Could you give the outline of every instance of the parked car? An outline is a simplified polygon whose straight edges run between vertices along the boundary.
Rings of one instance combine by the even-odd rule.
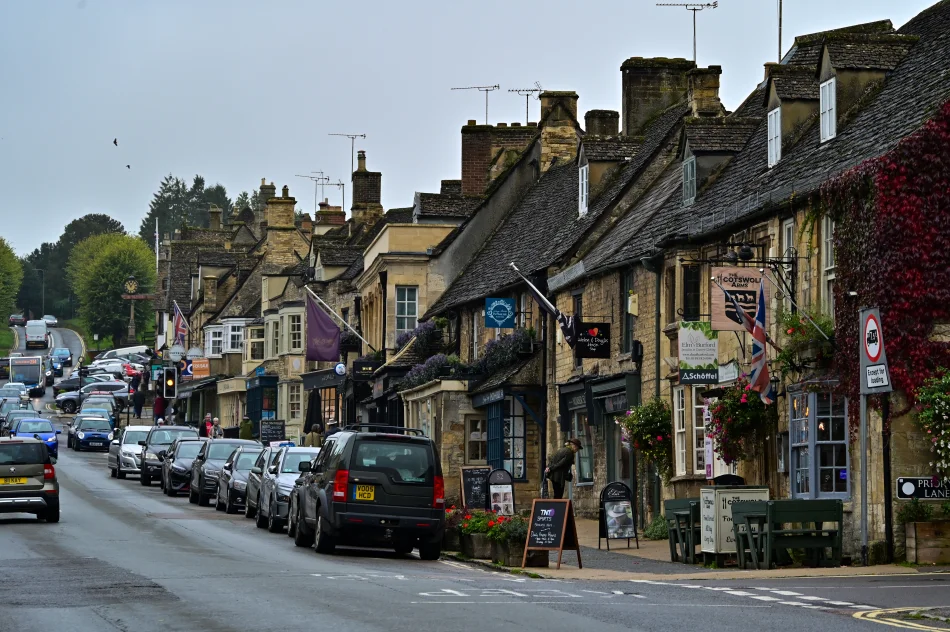
[[[262,481],[258,494],[256,523],[259,528],[266,526],[270,532],[276,533],[281,531],[287,520],[290,496],[295,481],[300,475],[299,464],[304,461],[310,461],[320,452],[319,448],[305,447],[285,447],[278,449],[273,463],[262,474]]]
[[[146,438],[138,443],[144,448],[140,480],[141,485],[150,486],[152,479],[161,477],[162,463],[158,456],[159,452],[167,449],[178,438],[187,436],[194,437],[198,436],[197,430],[189,426],[154,426],[150,430]]]
[[[17,326],[26,326],[27,318],[22,314],[13,314],[9,316],[9,321],[8,323],[10,327]]]
[[[58,372],[58,376],[62,376],[62,366],[55,362],[50,358],[48,357],[43,360],[43,366],[45,374],[45,385],[49,387],[53,385],[54,381],[57,376],[57,366],[59,366]]]
[[[6,415],[4,421],[0,422],[0,436],[4,436],[8,435],[13,426],[15,421],[19,419],[30,418],[41,418],[41,412],[34,410],[31,405],[29,408],[14,410],[9,411]]]
[[[0,438],[0,470],[4,475],[0,483],[0,513],[33,513],[40,519],[50,523],[59,521],[60,512],[59,497],[59,486],[51,456],[43,441],[30,438],[18,438]]]
[[[115,400],[115,409],[121,410],[121,401],[128,402],[128,387],[126,383],[112,380],[108,382],[94,381],[84,386],[80,390],[64,392],[56,396],[55,401],[56,406],[67,414],[75,413],[80,407],[80,397],[84,407],[86,401],[97,393],[105,394]]]
[[[263,449],[259,446],[238,446],[230,456],[221,469],[221,473],[218,479],[218,488],[215,505],[216,510],[222,510],[229,514],[234,514],[245,505],[246,495],[247,477]]]
[[[62,431],[55,430],[49,420],[34,416],[35,417],[21,417],[14,421],[10,426],[9,436],[14,437],[27,438],[31,437],[43,441],[47,447],[51,456],[55,458],[58,457],[58,436]]]
[[[257,441],[237,439],[211,439],[204,444],[193,462],[189,495],[189,501],[200,506],[206,506],[212,497],[216,496],[220,470],[231,454],[238,446],[261,446]]]
[[[305,473],[296,523],[301,546],[312,540],[318,553],[331,553],[337,544],[356,546],[390,546],[400,553],[407,553],[418,546],[421,559],[438,560],[444,531],[444,482],[439,458],[432,440],[422,435],[360,432],[345,430],[329,436],[315,462],[300,462],[299,469]]]
[[[58,327],[58,320],[55,316],[51,315],[43,315],[41,320],[45,321],[48,327]]]
[[[33,411],[33,408],[29,401],[25,401],[19,398],[19,396],[8,396],[0,400],[0,422],[5,422],[7,414],[12,411],[19,410],[24,410]]]
[[[247,477],[245,512],[245,518],[255,518],[257,510],[257,502],[261,485],[263,472],[271,465],[273,460],[277,455],[277,448],[264,447],[261,452]]]
[[[113,438],[110,444],[107,462],[111,476],[124,480],[128,474],[139,474],[141,470],[141,463],[142,447],[139,442],[146,439],[151,426],[138,425],[140,426],[127,426],[118,430],[113,433]]]
[[[64,348],[55,348],[50,352],[50,356],[60,361],[65,366],[73,366],[73,361],[71,352],[68,348]]]
[[[90,396],[97,396],[104,395],[111,396],[115,401],[118,407],[119,413],[128,405],[130,394],[130,388],[127,382],[121,381],[103,381],[96,384],[94,389],[90,390]]]
[[[123,379],[121,373],[117,374],[100,367],[87,366],[87,377],[94,377],[102,379],[107,379],[111,381],[115,381]],[[69,375],[69,378],[78,378],[79,373],[78,368],[72,371]]]
[[[103,360],[117,358],[124,358],[134,353],[146,355],[147,356],[151,349],[144,345],[134,346],[114,349],[102,352],[96,356],[95,360]]]
[[[88,414],[79,414],[72,418],[72,422],[67,429],[67,448],[72,449],[75,437],[80,423],[86,419],[93,419],[110,423],[107,417],[97,414],[86,413]]]
[[[178,492],[190,491],[192,465],[202,446],[209,439],[201,437],[193,437],[187,436],[175,440],[167,450],[162,451],[157,454],[162,463],[161,485],[164,493],[169,496],[176,496]]]
[[[75,377],[70,377],[55,383],[53,387],[54,396],[59,394],[78,390],[79,386],[79,379],[78,375]],[[91,384],[104,381],[112,381],[111,375],[97,375],[92,377],[83,378],[83,385]]]
[[[90,417],[82,420],[75,427],[75,432],[72,439],[72,446],[74,451],[91,450],[97,450],[108,451],[111,441],[113,428],[109,421],[100,417]]]
[[[290,499],[288,504],[287,535],[296,541],[300,538],[302,534],[298,535],[297,528],[297,517],[300,513],[298,507],[301,492],[305,478],[305,472],[299,472],[298,477],[294,482],[294,486],[290,493]],[[315,460],[319,457],[319,452],[311,462],[311,466]]]
[[[3,387],[3,389],[16,389],[18,392],[21,399],[28,399],[29,389],[23,382],[7,382]]]

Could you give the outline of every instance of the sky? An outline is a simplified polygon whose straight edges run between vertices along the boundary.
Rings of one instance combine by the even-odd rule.
[[[45,241],[55,242],[68,222],[89,213],[107,213],[136,234],[161,181],[168,173],[189,180],[196,174],[226,187],[230,196],[258,187],[263,177],[280,189],[287,184],[301,211],[314,212],[314,183],[298,176],[321,170],[334,181],[345,181],[348,207],[351,140],[330,133],[366,134],[355,146],[366,151],[368,169],[381,172],[385,209],[412,206],[414,191],[438,192],[441,180],[460,178],[460,129],[470,118],[485,122],[485,93],[450,88],[499,84],[502,89],[489,94],[489,123],[525,121],[525,98],[507,90],[541,85],[546,90],[576,90],[581,114],[590,109],[621,109],[621,62],[632,56],[692,57],[692,20],[689,11],[642,0],[600,0],[590,3],[563,0],[391,1],[282,0],[278,2],[243,0],[45,0],[0,0],[0,234],[23,256]],[[777,0],[719,0],[718,7],[698,13],[698,65],[722,65],[721,98],[727,109],[734,109],[764,77],[763,64],[778,58]],[[784,0],[783,52],[797,35],[887,18],[898,27],[936,0]],[[323,193],[336,205],[341,201],[340,187],[327,187]],[[530,100],[531,121],[539,119],[539,101]]]

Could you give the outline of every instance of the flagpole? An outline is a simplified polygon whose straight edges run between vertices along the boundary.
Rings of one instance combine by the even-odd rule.
[[[537,296],[543,300],[544,300],[548,307],[555,316],[560,311],[539,291],[529,279],[523,275],[514,262],[510,262],[510,267],[529,285],[534,289]]]
[[[766,330],[765,334],[766,340],[774,349],[780,353],[782,352],[782,348],[776,344]],[[731,297],[728,291],[717,281],[715,277],[711,277],[712,282],[716,284],[723,292],[727,297]]]
[[[814,321],[810,316],[795,303],[792,297],[785,295],[784,291],[774,280],[767,276],[764,268],[760,268],[759,270],[763,277],[771,283],[779,292],[783,297],[788,299],[789,303],[803,316],[807,319],[818,332],[835,348],[835,343],[831,339]]]
[[[329,311],[329,313],[336,317],[345,327],[351,331],[374,352],[378,353],[378,351],[364,338],[341,317],[311,289],[305,286],[305,288],[310,294],[314,298]]]
[[[158,219],[156,216],[155,223],[155,241],[156,263],[156,275],[158,275],[159,269],[159,242],[158,223]]]

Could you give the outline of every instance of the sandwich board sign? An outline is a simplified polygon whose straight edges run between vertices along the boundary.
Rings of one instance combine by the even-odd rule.
[[[860,365],[861,395],[883,393],[888,393],[892,391],[884,344],[880,313],[877,308],[867,308],[860,311],[859,333],[860,337]]]
[[[529,522],[529,530],[522,562],[522,568],[526,566],[528,553],[532,550],[558,551],[557,567],[559,570],[564,549],[573,550],[577,553],[578,568],[583,569],[571,499],[533,499]]]

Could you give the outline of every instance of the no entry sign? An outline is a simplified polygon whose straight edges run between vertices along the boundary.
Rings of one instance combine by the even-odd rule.
[[[859,330],[860,338],[859,351],[861,363],[861,394],[887,393],[892,391],[885,351],[883,334],[879,310],[875,308],[861,309],[860,316]]]

